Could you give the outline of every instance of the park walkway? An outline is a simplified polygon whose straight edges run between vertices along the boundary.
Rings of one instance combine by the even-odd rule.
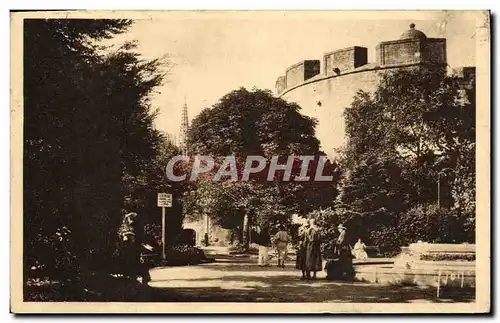
[[[150,301],[187,302],[340,302],[344,303],[353,302],[400,302],[404,303],[419,302],[442,302],[473,301],[473,296],[469,293],[462,293],[458,296],[451,295],[436,299],[434,288],[422,288],[414,286],[387,286],[358,282],[351,283],[326,281],[324,272],[318,273],[318,281],[305,281],[300,279],[300,272],[294,268],[294,264],[290,262],[286,264],[286,268],[270,267],[259,267],[254,258],[246,257],[220,257],[216,262],[195,266],[155,268],[151,270],[152,281],[148,284],[151,288]]]

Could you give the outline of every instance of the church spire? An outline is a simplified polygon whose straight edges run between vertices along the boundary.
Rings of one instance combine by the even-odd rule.
[[[181,124],[179,140],[179,144],[183,155],[187,156],[188,151],[187,142],[187,135],[189,126],[188,115],[188,110],[186,100],[186,96],[184,99],[184,104],[182,110]]]

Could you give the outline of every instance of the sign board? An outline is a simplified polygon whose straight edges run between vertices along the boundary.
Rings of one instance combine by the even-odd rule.
[[[172,194],[166,193],[158,193],[158,196],[157,201],[158,207],[172,207]]]

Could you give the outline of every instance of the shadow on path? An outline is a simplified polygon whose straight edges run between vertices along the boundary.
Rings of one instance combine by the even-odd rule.
[[[171,287],[156,287],[151,290],[151,301],[186,302],[352,302],[371,303],[375,302],[394,303],[429,302],[474,302],[475,295],[474,290],[466,289],[443,289],[440,298],[436,299],[436,288],[421,288],[413,286],[385,286],[376,284],[358,283],[333,282],[322,279],[314,281],[305,281],[286,273],[282,275],[262,276],[240,275],[226,275],[218,277],[196,278],[180,278],[166,279],[162,281],[175,285]],[[161,285],[162,280],[152,282]]]

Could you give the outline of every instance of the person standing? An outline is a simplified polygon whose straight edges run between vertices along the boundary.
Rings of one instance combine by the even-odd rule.
[[[299,228],[298,233],[298,240],[296,252],[296,269],[297,269],[301,270],[302,274],[301,279],[306,279],[305,256],[305,236],[310,224],[308,220],[304,225]]]
[[[352,262],[353,255],[352,254],[351,248],[347,241],[346,235],[347,231],[347,228],[341,224],[338,227],[339,232],[339,236],[336,242],[336,246],[338,258],[339,266],[340,273],[339,274],[340,278],[344,280],[352,280],[355,274]]]
[[[304,241],[305,245],[305,265],[306,279],[311,279],[311,272],[313,273],[312,279],[316,279],[316,275],[317,271],[322,271],[321,243],[319,237],[318,229],[314,223],[314,219],[309,219],[309,227],[306,232]]]
[[[268,227],[265,227],[260,230],[260,232],[258,240],[259,246],[258,265],[261,266],[269,266],[269,261],[268,250],[271,245],[271,240]]]
[[[141,254],[144,247],[143,241],[144,229],[140,221],[138,214],[134,212],[130,212],[124,216],[122,223],[119,230],[119,244],[122,257],[123,271],[126,276],[134,279],[139,275],[142,279],[142,283],[147,284],[151,279],[148,264],[141,260]]]
[[[335,243],[335,252],[336,256],[340,258],[342,251],[348,249],[348,246],[346,242],[346,227],[344,227],[341,223],[338,227],[339,235]]]
[[[279,227],[279,231],[277,233],[275,237],[275,244],[278,257],[277,256],[278,262],[277,266],[283,268],[285,267],[285,261],[287,257],[288,242],[289,238],[288,237],[288,233],[285,229],[284,225],[280,225]]]

